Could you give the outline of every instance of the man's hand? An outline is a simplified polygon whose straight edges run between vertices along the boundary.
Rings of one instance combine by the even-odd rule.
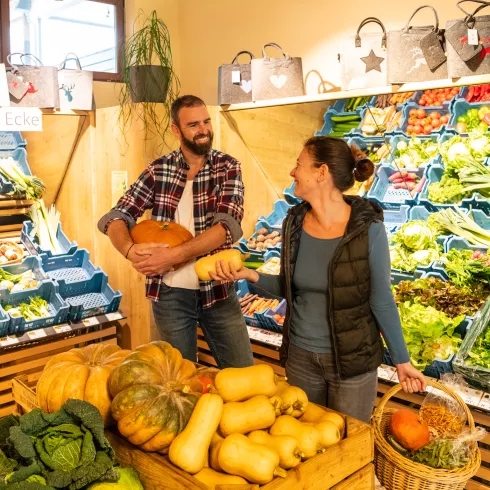
[[[127,259],[134,265],[143,261],[147,259],[152,253],[148,250],[148,244],[132,244],[128,254]],[[143,253],[143,249],[145,252]]]
[[[168,244],[153,243],[149,243],[138,249],[135,253],[143,259],[133,263],[134,268],[139,272],[147,276],[155,276],[165,274],[174,270],[173,266],[180,262],[175,248],[169,248]]]

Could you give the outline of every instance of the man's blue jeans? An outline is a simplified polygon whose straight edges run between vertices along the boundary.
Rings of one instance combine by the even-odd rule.
[[[155,319],[161,339],[168,342],[180,351],[183,357],[194,362],[197,360],[197,329],[198,323],[204,332],[206,339],[219,368],[232,367],[244,367],[253,365],[253,356],[246,326],[237,297],[234,284],[230,284],[228,299],[216,302],[211,308],[202,308],[199,291],[179,288],[171,288],[162,283],[159,301],[153,303],[153,310]]]

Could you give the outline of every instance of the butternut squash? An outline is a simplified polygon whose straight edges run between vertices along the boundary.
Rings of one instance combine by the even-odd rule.
[[[328,448],[340,442],[341,438],[341,435],[337,425],[330,421],[321,421],[313,425],[321,434],[321,443],[324,448]]]
[[[335,412],[326,411],[323,416],[322,416],[318,422],[320,422],[329,421],[333,423],[338,427],[341,439],[342,438],[343,438],[345,434],[345,421],[343,417],[339,414]]]
[[[318,453],[325,451],[321,443],[321,434],[315,427],[302,423],[295,418],[289,415],[284,415],[277,418],[275,422],[269,431],[271,435],[288,435],[292,436],[297,440],[299,449],[304,454],[304,458],[307,459],[313,457]]]
[[[269,398],[269,400],[273,406],[275,411],[276,417],[280,416],[282,413],[282,402],[281,398],[277,395],[275,395]]]
[[[279,396],[282,401],[282,414],[286,415],[290,415],[296,418],[300,417],[304,412],[308,404],[308,398],[305,392],[301,388],[294,386],[290,386],[281,391]]]
[[[217,431],[213,436],[210,446],[209,453],[209,466],[216,471],[221,472],[222,470],[219,464],[218,456],[221,445],[224,440],[224,438],[220,436]]]
[[[264,445],[254,443],[242,434],[232,434],[225,438],[221,446],[219,453],[219,465],[228,473],[240,476],[253,483],[264,484],[269,483],[276,476],[285,477],[287,474],[285,470],[279,467],[280,458],[276,451]]]
[[[315,423],[319,421],[325,415],[330,412],[328,412],[319,406],[310,402],[306,407],[305,411],[299,420],[302,422],[311,423]]]
[[[254,430],[269,428],[276,421],[276,416],[274,407],[266,396],[262,395],[258,395],[244,402],[230,402],[224,404],[222,417],[219,426],[220,431],[225,437],[234,433],[246,434]]]
[[[246,485],[248,482],[243,478],[239,476],[231,475],[222,473],[214,470],[210,468],[203,468],[201,471],[194,475],[194,478],[208,486],[209,489],[214,490],[217,485]]]
[[[278,377],[271,366],[266,364],[260,364],[244,368],[226,368],[219,372],[215,379],[215,386],[219,394],[225,402],[235,402],[244,401],[258,395],[263,395],[270,397],[276,394]]]
[[[169,458],[172,463],[188,473],[193,474],[198,473],[204,466],[211,441],[218,427],[223,411],[223,401],[219,395],[211,394],[208,393],[201,396],[195,407],[187,425],[183,431],[172,441],[169,452]]]
[[[224,251],[218,252],[212,255],[201,258],[195,264],[195,271],[200,280],[205,281],[210,281],[211,279],[209,272],[213,272],[216,273],[216,262],[222,260],[227,264],[231,261],[237,270],[242,269],[244,260],[249,256],[247,255],[242,255],[237,249],[230,249]]]
[[[249,440],[255,443],[264,445],[272,449],[276,450],[279,455],[280,461],[280,466],[285,469],[290,469],[300,464],[303,454],[299,449],[297,441],[293,436],[283,435],[279,435],[273,436],[262,430],[252,431],[248,436]]]

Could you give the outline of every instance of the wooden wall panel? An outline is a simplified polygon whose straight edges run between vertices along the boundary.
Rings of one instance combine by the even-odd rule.
[[[305,140],[314,135],[315,131],[320,130],[323,123],[323,116],[331,101],[321,101],[307,104],[301,104],[225,112],[221,113],[229,123],[229,128],[222,128],[227,134],[230,130],[237,133],[252,155],[264,177],[254,181],[250,188],[253,194],[252,198],[254,205],[259,207],[263,201],[263,209],[259,214],[267,214],[273,209],[263,199],[262,193],[263,181],[267,181],[277,195],[282,196],[283,189],[291,184],[292,179],[288,174],[294,166]],[[233,138],[225,150],[232,154],[238,146]]]

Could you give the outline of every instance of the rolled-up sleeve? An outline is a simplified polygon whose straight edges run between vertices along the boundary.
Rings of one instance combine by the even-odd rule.
[[[154,189],[155,179],[152,165],[150,165],[137,179],[120,199],[114,208],[99,219],[98,226],[98,230],[105,234],[110,223],[116,220],[123,220],[126,224],[129,230],[136,224],[136,220],[143,215],[146,210],[152,208],[154,204]]]
[[[231,160],[227,168],[225,179],[220,188],[218,197],[216,213],[213,221],[213,225],[220,223],[224,227],[227,237],[227,243],[230,244],[237,241],[242,237],[243,233],[241,226],[244,212],[244,186],[242,180],[240,163],[236,160]]]

